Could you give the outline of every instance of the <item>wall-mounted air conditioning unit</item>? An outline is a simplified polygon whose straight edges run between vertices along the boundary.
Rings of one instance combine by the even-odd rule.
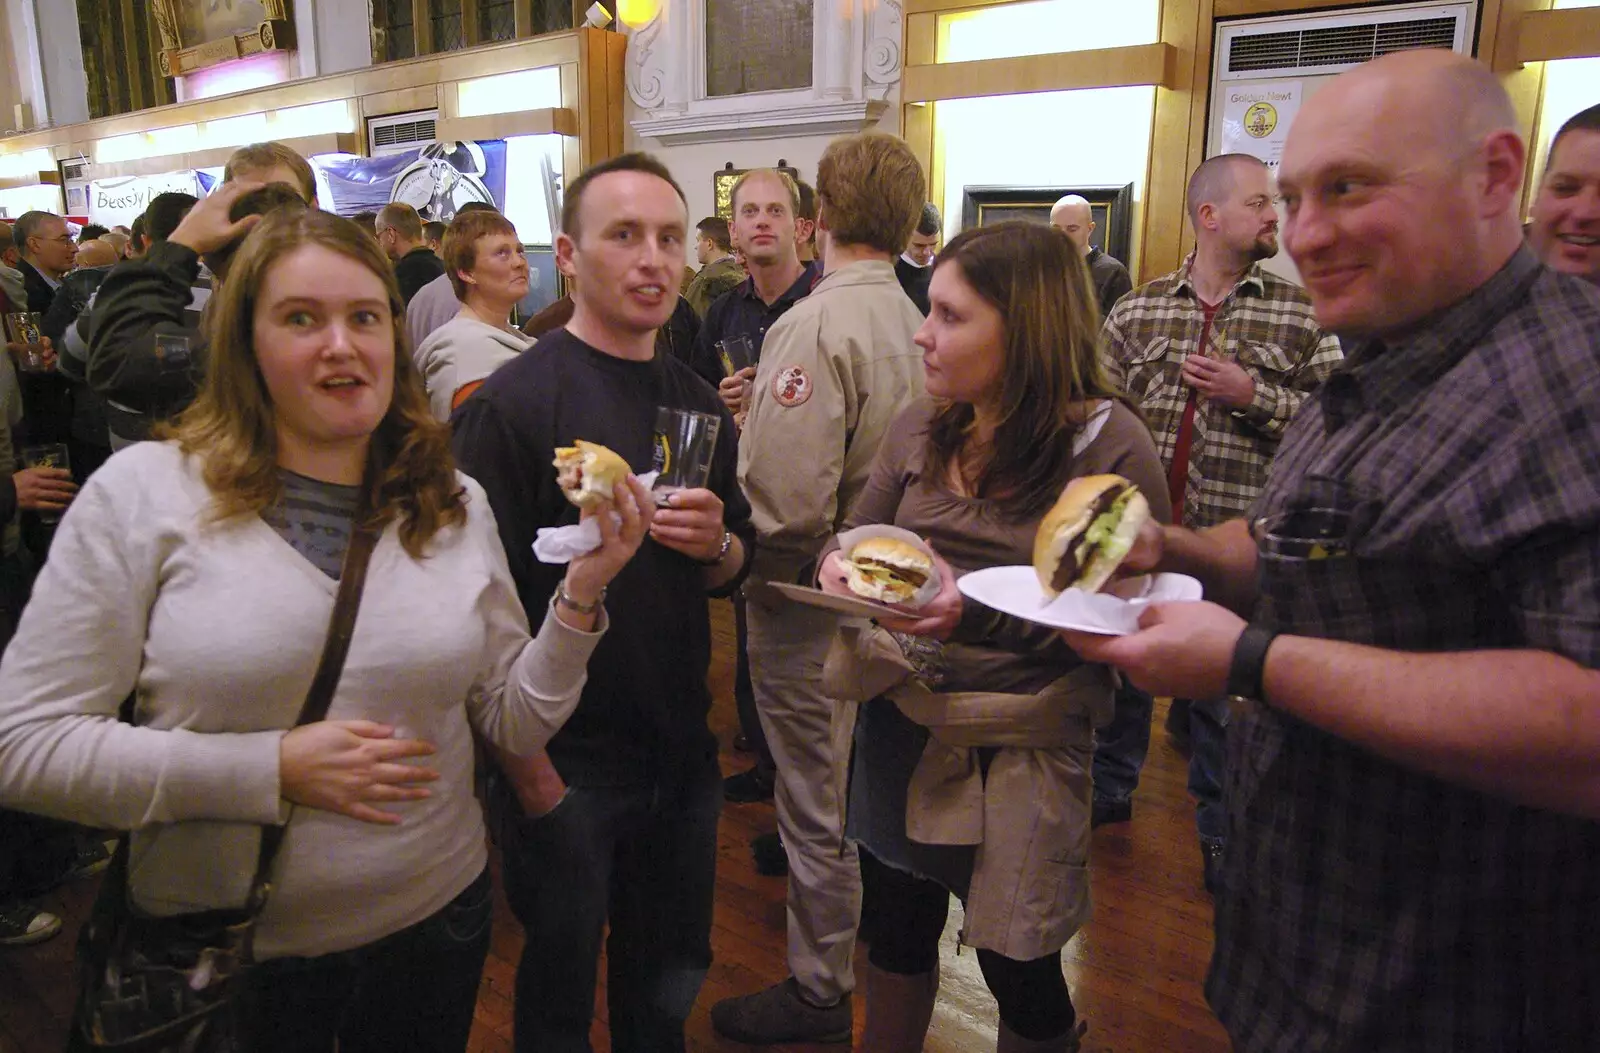
[[[377,156],[398,153],[409,153],[435,142],[438,111],[436,109],[368,118],[367,125],[369,156]]]
[[[1403,7],[1363,8],[1344,13],[1291,16],[1218,24],[1216,78],[1218,82],[1271,78],[1332,76],[1372,59],[1392,52],[1424,48],[1442,48],[1470,55],[1473,35],[1474,3],[1438,3]]]

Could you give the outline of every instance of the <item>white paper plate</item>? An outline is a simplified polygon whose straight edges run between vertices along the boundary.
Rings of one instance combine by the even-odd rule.
[[[1070,589],[1051,601],[1045,596],[1032,566],[1012,566],[985,569],[961,577],[956,584],[963,595],[997,611],[1050,627],[1111,635],[1127,635],[1136,631],[1143,608],[1154,602],[1196,601],[1202,598],[1201,582],[1189,576],[1167,573],[1129,580],[1116,586],[1119,592],[1135,598]]]
[[[887,616],[906,617],[906,611],[853,596],[840,596],[809,587],[796,584],[772,582],[769,586],[789,600],[819,609],[853,617],[872,618]]]

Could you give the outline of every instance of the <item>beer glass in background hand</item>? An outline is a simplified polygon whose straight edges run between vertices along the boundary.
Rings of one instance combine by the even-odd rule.
[[[655,435],[658,475],[653,492],[658,505],[665,505],[670,494],[679,490],[704,488],[708,482],[720,427],[721,419],[714,414],[659,406],[656,420]]]
[[[750,389],[755,373],[755,356],[753,344],[748,336],[738,335],[716,342],[716,349],[726,378],[719,387],[719,394],[732,415],[740,421],[748,410]]]
[[[53,367],[48,357],[41,329],[41,315],[36,312],[14,312],[6,314],[5,319],[7,339],[17,357],[18,367],[25,372],[37,373],[50,371]]]
[[[70,472],[70,463],[67,445],[61,443],[48,443],[24,447],[21,452],[22,468],[27,469],[52,469],[64,472]],[[48,525],[58,524],[62,516],[62,510],[41,509],[38,513],[41,522]]]

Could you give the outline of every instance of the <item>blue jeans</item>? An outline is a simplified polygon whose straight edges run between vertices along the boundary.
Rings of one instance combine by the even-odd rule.
[[[1189,770],[1188,788],[1196,803],[1196,818],[1199,837],[1202,842],[1221,843],[1226,837],[1226,813],[1223,798],[1223,787],[1226,759],[1226,731],[1229,714],[1229,704],[1226,698],[1208,700],[1193,700],[1190,709],[1190,733],[1192,748]]]
[[[1105,801],[1123,801],[1133,797],[1148,750],[1153,710],[1153,697],[1125,681],[1115,695],[1115,715],[1111,724],[1098,731],[1093,767],[1095,799]],[[1225,813],[1222,791],[1226,755],[1227,699],[1192,702],[1190,709],[1191,750],[1188,787],[1196,802],[1196,824],[1201,842],[1221,842],[1225,837]]]
[[[1136,788],[1148,751],[1154,702],[1152,696],[1123,679],[1114,696],[1115,714],[1111,724],[1097,730],[1093,767],[1094,796],[1096,800],[1121,802],[1131,798]]]
[[[706,755],[660,781],[627,785],[573,785],[552,811],[536,819],[517,818],[504,824],[502,843],[506,891],[511,907],[525,929],[526,943],[516,977],[514,1048],[523,1053],[588,1053],[602,936],[609,920],[606,948],[609,1025],[613,1053],[668,1053],[685,1050],[684,1026],[710,965],[717,834],[722,798],[721,776],[714,756]]]
[[[391,1053],[397,1049],[425,1053],[461,1053],[467,1047],[482,969],[490,947],[492,887],[487,869],[452,902],[426,920],[358,949],[310,958],[283,958],[266,961],[251,971],[237,1001],[243,1053],[332,1053],[336,1045],[339,1053]]]

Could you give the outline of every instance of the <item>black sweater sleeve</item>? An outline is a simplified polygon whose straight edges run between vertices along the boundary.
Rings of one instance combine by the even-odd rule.
[[[494,400],[476,396],[465,401],[451,417],[452,448],[460,469],[483,487],[496,521],[510,570],[525,612],[538,612],[549,601],[553,575],[546,569],[543,574],[531,549],[539,525],[546,521],[539,506],[540,481],[550,466],[535,462],[528,452],[537,445],[519,433],[517,423],[507,418]]]
[[[9,465],[11,471],[0,472],[0,529],[11,522],[18,512],[18,498],[13,473],[18,467],[11,430],[4,420],[4,415],[0,413],[0,464]]]
[[[716,344],[725,337],[726,317],[729,307],[731,293],[720,297],[711,304],[696,336],[693,350],[688,363],[697,374],[714,388],[718,387],[725,374]]]
[[[716,597],[732,596],[739,588],[748,574],[757,544],[749,503],[737,481],[738,434],[731,415],[724,406],[708,406],[706,410],[718,413],[722,422],[719,431],[717,446],[713,456],[709,486],[724,503],[724,528],[741,540],[745,554],[745,560],[737,575],[709,594]]]
[[[199,333],[190,325],[188,308],[199,271],[199,256],[186,247],[165,241],[153,247],[144,259],[122,262],[109,273],[101,285],[89,320],[89,357],[87,375],[91,387],[103,397],[143,413],[160,414],[192,397],[196,385],[195,366],[201,361]],[[190,368],[175,369],[158,355],[155,338],[162,334],[189,338],[191,353]]]

